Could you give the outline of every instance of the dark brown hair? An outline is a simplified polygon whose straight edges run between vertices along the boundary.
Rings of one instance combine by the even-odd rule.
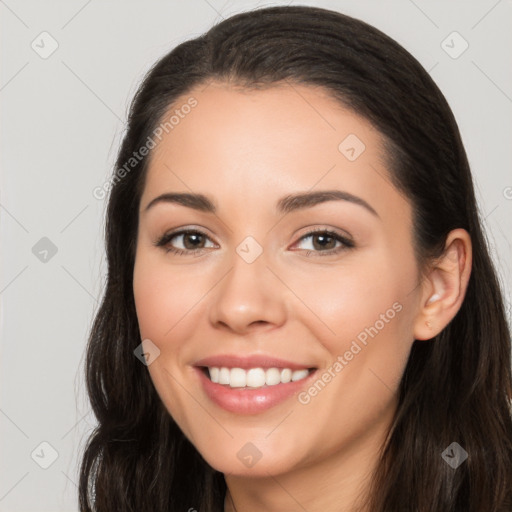
[[[322,87],[346,107],[370,121],[383,136],[391,180],[413,204],[415,248],[419,266],[424,269],[432,257],[441,255],[447,234],[454,228],[465,228],[471,236],[473,251],[472,271],[464,303],[451,323],[433,340],[414,342],[399,389],[399,405],[368,498],[371,512],[503,512],[512,510],[511,342],[501,292],[479,218],[469,164],[454,116],[442,93],[418,61],[392,39],[366,23],[334,11],[304,6],[281,6],[245,12],[226,19],[201,36],[180,44],[153,66],[138,89],[130,109],[127,129],[115,166],[119,170],[146,141],[178,98],[200,84],[215,80],[249,88],[265,87],[288,82]],[[222,474],[210,467],[178,428],[158,397],[147,370],[132,353],[141,342],[134,302],[132,282],[140,200],[149,160],[145,158],[121,179],[116,179],[110,191],[106,221],[107,282],[100,307],[96,314],[87,347],[86,374],[89,397],[99,424],[89,438],[82,460],[79,490],[81,512],[143,511],[160,512],[196,510],[212,512],[222,511],[226,485]],[[468,459],[455,470],[440,455],[451,442],[458,442],[468,453]]]

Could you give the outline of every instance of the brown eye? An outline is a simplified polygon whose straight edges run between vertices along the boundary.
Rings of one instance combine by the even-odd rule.
[[[177,232],[168,233],[162,236],[155,244],[156,246],[165,248],[167,252],[173,252],[179,254],[195,253],[196,252],[206,248],[205,244],[207,240],[210,240],[206,234],[197,230],[182,230]]]
[[[202,247],[204,244],[204,240],[203,235],[196,232],[191,232],[178,236],[182,236],[183,244],[187,250],[193,250]]]
[[[316,234],[312,236],[313,244],[314,248],[319,250],[326,249],[331,249],[335,248],[337,240],[333,237],[325,234]]]
[[[304,240],[311,239],[312,243],[304,245],[309,245],[309,247],[303,247],[303,250],[306,250],[308,255],[311,253],[321,256],[334,254],[355,247],[354,242],[348,238],[332,231],[319,229],[311,232],[302,237],[299,242]],[[337,247],[336,244],[340,244]]]

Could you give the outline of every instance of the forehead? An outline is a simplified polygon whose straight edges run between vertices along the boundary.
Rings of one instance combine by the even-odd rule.
[[[238,201],[242,204],[258,204],[289,192],[300,190],[339,188],[371,198],[387,191],[398,194],[390,185],[384,160],[381,135],[369,122],[346,108],[322,88],[296,84],[283,84],[260,90],[244,89],[214,82],[195,88],[177,100],[164,117],[163,124],[173,116],[173,122],[168,124],[152,153],[144,194],[145,199],[168,190],[192,191],[222,196],[222,200]]]

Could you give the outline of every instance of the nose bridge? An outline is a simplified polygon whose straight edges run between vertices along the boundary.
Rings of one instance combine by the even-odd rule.
[[[230,260],[230,268],[216,288],[210,316],[213,323],[222,323],[240,332],[247,328],[252,324],[263,322],[267,323],[278,324],[283,321],[284,313],[283,295],[279,292],[279,282],[267,267],[270,262],[267,253],[254,237],[248,236],[237,246]]]

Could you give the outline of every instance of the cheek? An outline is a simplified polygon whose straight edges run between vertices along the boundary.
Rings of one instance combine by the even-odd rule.
[[[171,269],[163,260],[154,255],[141,252],[137,257],[134,268],[133,285],[134,298],[141,339],[148,339],[158,347],[160,353],[153,363],[147,367],[156,390],[171,415],[184,432],[192,432],[188,417],[191,412],[200,416],[201,412],[193,411],[194,405],[179,383],[188,377],[183,373],[183,364],[186,359],[187,342],[193,338],[197,323],[194,318],[203,297],[208,288],[198,277],[194,278],[185,270],[181,272],[175,268]]]
[[[326,351],[325,367],[329,368],[338,360],[338,365],[333,371],[338,377],[333,389],[342,384],[351,387],[353,396],[362,399],[368,392],[373,397],[379,386],[384,394],[389,392],[386,385],[394,391],[399,384],[413,340],[412,331],[412,293],[416,277],[416,266],[412,257],[399,260],[387,254],[372,254],[371,261],[358,258],[354,265],[333,272],[327,277],[313,281],[298,277],[295,284],[299,296],[307,297],[307,305],[316,315],[305,313],[302,317],[303,323],[307,314],[311,319],[308,324],[310,330]],[[357,408],[357,402],[352,405]]]
[[[297,303],[296,313],[302,315],[302,322],[308,315],[311,319],[309,326],[319,338],[337,350],[336,344],[343,340],[355,338],[366,329],[377,323],[377,329],[382,330],[386,326],[397,323],[398,309],[403,309],[403,303],[414,279],[414,268],[408,269],[406,263],[402,265],[400,270],[393,268],[394,263],[389,263],[383,258],[376,257],[366,262],[360,260],[337,269],[333,268],[325,272],[303,274],[295,272],[288,280],[295,294],[306,308]],[[342,343],[339,348],[344,348]]]
[[[314,321],[309,324],[327,353],[325,365],[312,385],[297,397],[307,416],[315,419],[315,424],[323,426],[317,431],[318,439],[332,438],[333,445],[329,445],[329,449],[358,436],[390,414],[413,340],[410,335],[411,315],[406,301],[410,283],[414,280],[414,267],[401,266],[400,272],[384,262],[382,266],[366,266],[363,271],[341,272],[333,279],[311,288],[309,305],[321,318],[323,322]]]
[[[181,272],[166,266],[152,258],[142,257],[135,263],[133,285],[134,297],[140,332],[143,338],[149,338],[158,345],[167,340],[167,344],[172,338],[174,344],[187,334],[181,332],[179,337],[175,336],[177,329],[182,330],[188,323],[183,321],[205,294],[208,289],[199,276],[194,276],[185,269]]]

